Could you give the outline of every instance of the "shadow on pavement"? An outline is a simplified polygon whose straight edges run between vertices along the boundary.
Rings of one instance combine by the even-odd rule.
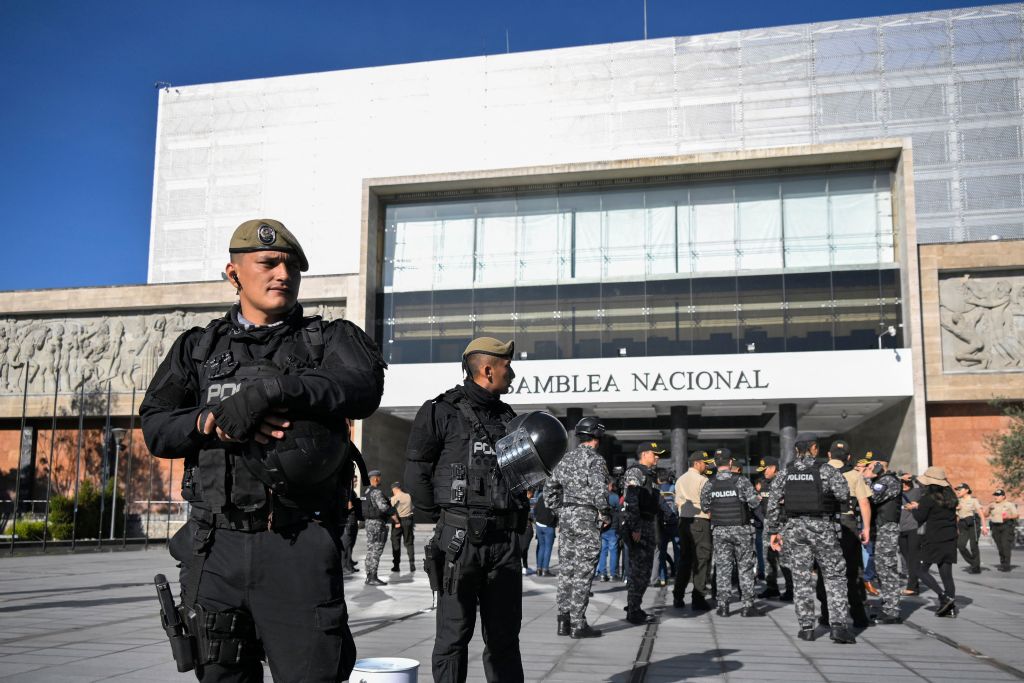
[[[647,676],[655,676],[660,679],[675,675],[679,681],[693,678],[716,677],[731,673],[743,668],[743,662],[724,658],[740,651],[733,649],[712,649],[701,652],[696,652],[673,656],[667,659],[652,662],[648,665]],[[613,675],[609,680],[614,683],[625,683],[633,679],[633,668]]]

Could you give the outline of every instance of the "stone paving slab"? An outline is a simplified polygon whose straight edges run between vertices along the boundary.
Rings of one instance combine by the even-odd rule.
[[[625,585],[596,582],[587,618],[606,634],[598,639],[576,641],[555,636],[555,578],[524,577],[522,648],[527,680],[556,682],[597,681],[661,683],[670,681],[793,682],[888,680],[952,683],[1024,680],[1024,567],[1007,574],[992,571],[970,576],[956,569],[961,614],[957,619],[937,619],[933,599],[909,598],[903,605],[908,624],[871,627],[859,633],[857,645],[841,646],[830,643],[824,628],[812,644],[797,640],[793,605],[766,601],[767,616],[748,619],[672,609],[670,589],[649,588],[644,607],[660,616],[656,624],[642,628],[624,622]],[[149,683],[194,680],[177,673],[159,621],[152,580],[156,572],[175,577],[174,563],[161,546],[147,550],[0,557],[0,680],[24,683],[106,681]],[[387,575],[391,585],[379,588],[363,586],[360,574],[345,583],[352,627],[360,656],[403,656],[421,661],[420,680],[429,680],[435,618],[429,588],[422,572]],[[470,648],[469,681],[484,681],[481,659],[483,644],[478,629]],[[985,563],[995,562],[993,549],[983,548]]]

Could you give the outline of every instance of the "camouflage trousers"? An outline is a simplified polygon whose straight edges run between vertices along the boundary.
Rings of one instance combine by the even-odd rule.
[[[783,564],[791,569],[794,586],[794,604],[800,629],[813,629],[815,622],[815,578],[811,572],[815,561],[824,575],[824,583],[832,627],[845,627],[849,609],[845,571],[845,563],[839,545],[837,523],[829,519],[813,517],[795,517],[787,521],[781,533],[783,546]]]
[[[627,532],[622,537],[628,545],[629,561],[629,567],[627,593],[627,611],[635,611],[640,609],[651,575],[656,547],[655,520],[642,520],[640,530],[640,539],[637,543],[633,541],[631,533]]]
[[[384,550],[388,537],[389,527],[388,520],[367,520],[365,524],[367,540],[367,552],[364,562],[367,577],[375,575],[378,570],[379,562]]]
[[[593,508],[577,506],[563,508],[559,519],[558,530],[560,540],[559,551],[559,568],[556,603],[559,614],[569,614],[572,627],[581,627],[585,621],[585,615],[589,600],[589,593],[598,561],[601,546],[597,512]]]
[[[874,534],[875,554],[875,562],[883,613],[887,616],[899,616],[902,584],[899,568],[899,523],[886,523],[877,528]]]
[[[728,603],[731,592],[731,580],[734,566],[738,567],[739,583],[743,607],[753,606],[755,597],[756,560],[754,552],[753,539],[754,529],[748,525],[738,525],[734,526],[713,526],[713,557],[716,575],[717,598],[720,604]]]

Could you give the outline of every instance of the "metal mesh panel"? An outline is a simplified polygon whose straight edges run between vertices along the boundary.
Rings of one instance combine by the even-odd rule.
[[[1015,111],[1020,109],[1017,80],[1010,78],[996,79],[961,82],[958,87],[960,113],[964,115],[979,115]]]
[[[897,121],[932,118],[946,115],[946,93],[943,85],[933,84],[927,85],[892,88],[888,91],[889,119]]]
[[[965,66],[983,63],[1012,62],[1020,61],[1022,54],[1022,45],[1021,26],[1019,18],[1011,14],[1007,16],[967,17],[953,20],[953,34],[954,38],[953,59],[955,64]]]
[[[826,94],[818,95],[818,119],[820,124],[824,126],[844,124],[872,122],[878,120],[878,114],[876,106],[876,93],[872,91],[857,91]]]
[[[944,131],[937,132],[911,133],[914,165],[924,167],[949,163],[949,153],[948,134]]]
[[[1001,126],[985,128],[961,130],[960,135],[961,160],[968,162],[981,162],[1000,159],[1020,159],[1020,126]]]
[[[814,35],[815,47],[815,76],[820,77],[830,77],[877,72],[879,65],[879,55],[877,35],[875,28],[853,28],[818,32]]]
[[[1022,200],[1022,176],[1018,174],[966,178],[962,181],[964,188],[964,208],[968,211],[988,211],[1002,209],[1015,209],[1024,207],[1024,200]]]
[[[924,21],[900,26],[886,26],[881,29],[886,72],[899,72],[946,67],[950,62],[950,53],[947,30],[945,22],[935,21]]]
[[[950,181],[945,179],[938,179],[934,180],[920,180],[915,183],[916,209],[919,214],[949,213],[952,209],[952,201]]]

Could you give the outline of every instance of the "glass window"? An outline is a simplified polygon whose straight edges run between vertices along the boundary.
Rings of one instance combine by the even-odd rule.
[[[392,335],[385,340],[388,362],[403,363],[422,363],[431,361],[432,307],[432,291],[421,292],[397,292],[391,295],[392,304],[390,313],[386,319],[386,325],[389,320]]]
[[[460,289],[458,290],[434,290],[432,301],[431,362],[457,362],[465,348],[474,336],[473,331],[472,316],[467,314],[473,307],[473,289]]]
[[[473,252],[475,228],[475,221],[471,218],[440,221],[436,226],[434,247],[435,261],[434,287],[440,289],[471,288],[473,284]]]
[[[733,277],[695,278],[691,281],[693,316],[693,353],[697,355],[720,354],[735,354],[738,349],[737,278]]]
[[[635,282],[607,282],[602,285],[602,314],[604,325],[602,357],[617,357],[623,355],[622,350],[629,356],[646,356],[647,327],[648,323],[645,281]]]
[[[782,238],[782,206],[779,182],[758,181],[754,182],[736,183],[735,190],[738,218],[738,268],[742,270],[771,269],[783,268]]]
[[[740,352],[781,352],[785,350],[786,335],[782,297],[783,291],[783,275],[749,276],[739,277],[737,283],[739,310]]]
[[[615,192],[606,194],[603,201],[605,255],[604,276],[608,278],[642,277],[645,272],[645,212],[642,192]]]
[[[833,350],[833,302],[831,276],[831,272],[815,272],[811,273],[784,273],[784,291],[786,306],[786,352],[792,352]]]
[[[484,336],[489,336],[504,340],[514,338],[514,324],[515,290],[511,288],[488,288],[478,287],[473,292],[472,309],[473,337]]]
[[[783,207],[783,231],[785,242],[785,264],[786,268],[801,267],[829,267],[830,257],[828,239],[828,200],[826,192],[827,178],[783,180],[782,185]]]
[[[559,286],[558,291],[559,348],[565,351],[569,358],[601,358],[602,346],[603,319],[601,308],[601,285],[596,283]]]
[[[500,215],[498,216],[482,216],[477,220],[476,241],[476,268],[475,283],[485,285],[510,285],[515,281],[516,269],[516,256],[515,252],[516,238],[516,221],[513,215]]]
[[[881,332],[881,312],[879,296],[879,271],[874,270],[833,271],[833,290],[835,294],[835,349],[842,350],[869,349],[877,348],[877,334]]]
[[[666,190],[653,190],[645,193],[646,266],[645,274],[652,275],[672,274],[680,271],[679,256],[686,263],[681,272],[689,272],[689,256],[685,240],[681,247],[677,246],[678,239],[677,216],[681,203],[683,215],[688,215],[688,209],[686,205],[687,191],[676,188]],[[683,234],[689,234],[687,229]]]
[[[439,225],[438,221],[417,221],[413,222],[398,222],[396,226],[392,284],[395,291],[431,290],[433,284],[434,258],[433,249],[436,231]]]
[[[700,184],[692,187],[690,191],[691,212],[690,241],[693,257],[693,272],[735,271],[736,266],[735,223],[736,208],[734,201],[732,184]]]
[[[898,348],[903,347],[903,326],[901,292],[901,273],[899,269],[890,268],[879,270],[879,282],[881,313],[882,318],[880,327],[880,331],[890,325],[894,326],[897,331],[896,339],[888,340],[893,346]]]
[[[652,356],[689,355],[693,354],[692,341],[693,330],[690,279],[674,279],[672,280],[652,280],[647,283],[647,306],[649,310],[649,324],[647,342],[647,354]]]
[[[522,283],[556,282],[559,278],[559,270],[560,256],[564,242],[561,232],[566,228],[560,224],[557,206],[557,199],[554,195],[521,199],[516,202],[516,210],[518,219],[517,234],[517,266],[516,281]]]
[[[558,346],[560,321],[556,317],[558,287],[554,285],[529,287],[517,287],[515,293],[515,328],[516,358],[521,358],[524,352],[527,360],[548,359],[555,359],[560,357]]]
[[[829,179],[829,213],[832,236],[832,265],[872,264],[877,262],[879,250],[878,239],[878,218],[874,192],[874,176],[852,175],[838,176]]]

